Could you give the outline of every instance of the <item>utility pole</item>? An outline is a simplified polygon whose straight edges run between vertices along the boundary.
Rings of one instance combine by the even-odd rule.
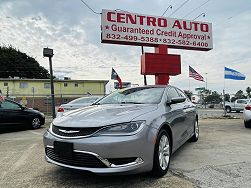
[[[9,96],[9,85],[7,88],[6,98],[10,97]]]
[[[53,120],[56,117],[55,108],[54,91],[54,87],[53,76],[52,61],[52,58],[54,54],[53,53],[53,49],[45,48],[43,50],[43,55],[44,57],[48,57],[49,59],[50,73],[50,77],[51,93],[51,99],[52,115]]]

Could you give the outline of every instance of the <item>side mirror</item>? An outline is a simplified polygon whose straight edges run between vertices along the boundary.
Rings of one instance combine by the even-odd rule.
[[[168,105],[174,104],[181,103],[186,101],[186,98],[184,97],[174,97],[176,98],[172,98],[171,101],[168,101],[167,104]]]

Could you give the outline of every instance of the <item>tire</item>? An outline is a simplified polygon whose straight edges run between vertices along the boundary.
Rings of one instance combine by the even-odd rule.
[[[251,128],[251,123],[249,123],[245,121],[244,120],[244,124],[245,128]]]
[[[153,176],[157,177],[161,177],[165,175],[167,172],[169,167],[171,155],[171,144],[169,134],[163,129],[162,128],[158,134],[156,144],[155,143],[154,156],[153,167],[152,172]]]
[[[31,126],[32,129],[37,129],[41,127],[41,119],[38,117],[34,117],[33,119],[32,117]]]
[[[228,106],[225,108],[227,113],[231,113],[231,107]]]
[[[199,130],[198,121],[196,120],[194,124],[194,133],[192,137],[191,137],[189,141],[192,142],[197,142],[199,138]]]

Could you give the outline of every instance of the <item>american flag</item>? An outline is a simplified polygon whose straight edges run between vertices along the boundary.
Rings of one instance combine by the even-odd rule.
[[[195,80],[202,81],[204,82],[204,78],[190,66],[189,67],[189,77],[191,77],[195,79]]]

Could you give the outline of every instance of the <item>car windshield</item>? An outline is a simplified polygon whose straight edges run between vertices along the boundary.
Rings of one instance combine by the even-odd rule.
[[[74,100],[68,103],[71,103],[69,104],[83,103],[91,103],[95,102],[98,98],[99,97],[87,97],[85,98],[79,98]]]
[[[114,92],[105,97],[99,101],[98,102],[97,104],[126,104],[130,103],[135,104],[156,104],[160,102],[164,91],[164,88],[160,87],[140,87],[136,88],[133,88],[121,90]]]

